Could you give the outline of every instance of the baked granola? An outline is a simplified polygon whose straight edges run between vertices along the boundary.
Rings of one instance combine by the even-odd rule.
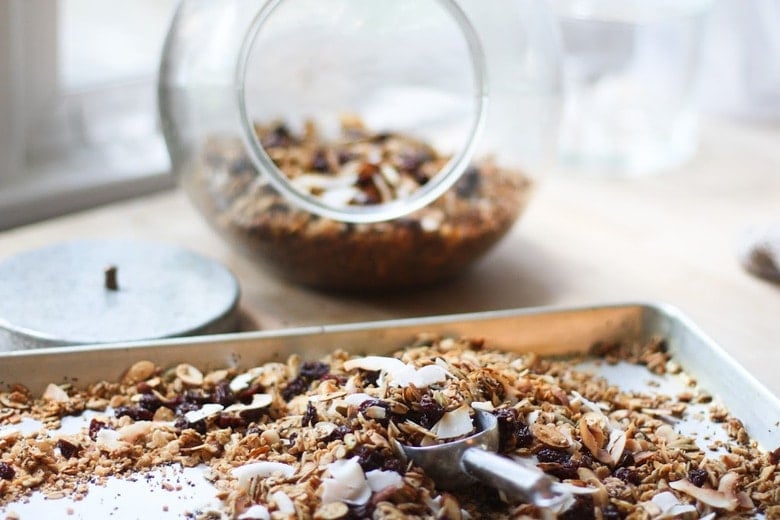
[[[322,288],[346,290],[395,289],[433,283],[453,277],[483,255],[507,233],[526,206],[532,183],[522,172],[501,168],[490,157],[479,161],[467,169],[454,187],[424,209],[394,220],[370,224],[354,224],[323,218],[295,207],[271,187],[249,159],[240,139],[212,137],[204,144],[201,163],[195,166],[193,175],[180,179],[196,204],[221,235],[276,274],[299,283]],[[255,127],[259,138],[272,160],[297,188],[334,206],[373,205],[400,199],[416,191],[434,177],[450,159],[424,142],[406,135],[370,132],[355,118],[345,120],[340,140],[327,141],[310,122],[300,136],[281,123]]]
[[[713,398],[692,385],[678,395],[622,390],[581,367],[581,358],[557,359],[493,350],[480,339],[423,337],[392,357],[354,356],[339,350],[320,360],[304,360],[294,354],[284,363],[272,362],[244,370],[226,368],[205,373],[187,363],[165,368],[141,360],[129,368],[121,381],[95,383],[86,388],[51,384],[40,397],[17,384],[0,395],[0,506],[12,503],[37,490],[52,498],[83,495],[107,476],[130,476],[162,465],[205,466],[224,507],[221,515],[232,518],[399,518],[540,518],[551,514],[477,484],[466,490],[443,492],[421,469],[404,460],[394,448],[393,441],[415,445],[445,442],[473,431],[470,415],[476,406],[498,417],[501,454],[529,459],[546,474],[583,492],[573,495],[555,514],[564,519],[619,519],[780,517],[780,449],[764,452],[748,436],[740,421],[709,401]],[[596,350],[612,363],[631,361],[659,373],[680,371],[667,354],[662,340],[642,344],[600,346]],[[711,419],[725,430],[725,439],[708,448],[675,428],[675,421],[689,413],[694,402],[710,406]],[[82,432],[64,435],[55,431],[63,417],[91,409],[99,413]],[[8,426],[27,418],[41,420],[43,431],[25,435]],[[457,425],[445,431],[444,422]]]

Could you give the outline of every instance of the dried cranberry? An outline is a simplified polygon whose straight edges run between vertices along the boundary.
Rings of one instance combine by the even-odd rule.
[[[189,422],[183,417],[178,417],[174,423],[174,427],[180,430],[183,430],[189,427]]]
[[[377,386],[378,379],[381,371],[362,371],[362,379],[364,383],[368,386]],[[413,222],[417,223],[420,221],[415,221]]]
[[[183,429],[189,428],[194,430],[200,434],[204,436],[207,432],[207,425],[205,420],[201,420],[193,422],[185,421],[186,425]]]
[[[778,448],[772,451],[769,455],[769,462],[773,465],[777,465],[780,461],[780,447],[778,447]]]
[[[61,455],[66,459],[70,459],[77,454],[79,450],[79,446],[71,443],[63,439],[59,439],[56,444],[56,448],[60,450]]]
[[[562,463],[545,463],[543,468],[546,473],[556,477],[561,480],[578,478],[578,473],[577,471],[580,466],[579,462],[571,459]]]
[[[314,154],[312,158],[311,166],[312,170],[322,173],[326,173],[330,172],[330,167],[324,150],[318,149]]]
[[[318,417],[317,410],[311,402],[308,402],[306,410],[303,415],[302,422],[302,427],[308,426],[313,427],[318,421]]]
[[[282,396],[285,401],[289,401],[298,395],[302,394],[308,389],[309,381],[299,376],[294,379],[288,383],[288,384],[282,391]]]
[[[383,470],[388,471],[394,471],[398,473],[403,475],[405,472],[405,466],[402,460],[395,457],[387,457],[383,465]]]
[[[359,445],[353,450],[352,455],[358,457],[358,462],[365,472],[378,469],[382,469],[387,458],[378,450],[363,445]]]
[[[340,425],[335,428],[329,435],[321,439],[322,442],[329,443],[338,440],[343,440],[346,435],[353,432],[352,428],[348,426],[344,425]]]
[[[0,461],[0,479],[6,480],[8,481],[12,480],[15,476],[16,472],[12,466],[5,462]]]
[[[369,399],[360,404],[358,408],[358,413],[364,414],[370,408],[375,407],[379,407],[385,409],[385,419],[373,419],[383,426],[387,426],[392,415],[389,410],[389,405],[385,402],[381,400],[377,399]]]
[[[145,393],[141,395],[138,405],[141,407],[152,412],[154,412],[158,409],[163,406],[163,402],[153,393]]]
[[[402,152],[399,158],[399,166],[401,169],[411,173],[416,173],[422,165],[432,159],[431,155],[426,150],[415,150],[411,151]]]
[[[626,467],[635,466],[635,460],[632,454],[627,451],[626,450],[621,457],[616,467]]]
[[[257,384],[259,385],[253,385],[248,388],[243,390],[237,394],[238,395],[233,398],[236,399],[244,404],[249,404],[255,394],[260,393],[264,391],[264,386]]]
[[[548,463],[557,463],[562,464],[569,461],[571,458],[571,454],[565,450],[546,447],[538,451],[536,455],[539,462]]]
[[[702,487],[706,483],[708,479],[708,474],[706,470],[704,470],[695,468],[688,471],[688,480],[693,484],[698,487]]]
[[[358,155],[348,150],[339,150],[337,153],[337,158],[340,165],[343,165],[352,160],[358,158]]]
[[[311,361],[302,363],[299,374],[312,380],[316,380],[329,373],[330,369],[329,365],[325,363],[317,361]]]
[[[175,412],[177,416],[183,416],[189,412],[200,410],[201,406],[196,403],[185,401],[176,406]]]
[[[107,424],[103,422],[93,418],[90,422],[88,430],[88,434],[91,440],[96,441],[97,434],[100,430],[109,428]]]
[[[369,162],[363,162],[358,170],[358,176],[357,185],[364,188],[369,186],[373,186],[373,180],[374,176],[380,172],[379,166],[373,163]]]
[[[564,520],[595,520],[595,512],[592,497],[585,495],[576,495],[574,498],[574,502],[570,508],[565,511],[561,517]]]
[[[462,198],[470,198],[474,196],[478,193],[481,186],[481,178],[479,170],[473,166],[466,169],[459,179],[455,186],[457,195]]]
[[[116,408],[114,412],[115,417],[119,418],[127,416],[136,421],[147,421],[152,420],[154,413],[147,409],[140,407],[121,406]]]
[[[244,417],[223,413],[217,417],[216,422],[217,426],[222,429],[227,428],[232,428],[234,429],[244,427],[248,424]]]
[[[294,141],[291,133],[285,124],[276,124],[271,130],[268,135],[263,138],[262,143],[264,147],[289,147]]]
[[[197,404],[198,405],[202,405],[210,402],[210,396],[206,395],[202,391],[189,389],[185,392],[182,397],[184,402]]]
[[[371,137],[372,141],[381,143],[393,137],[394,135],[393,133],[389,132],[379,132],[375,134]]]
[[[601,511],[603,520],[623,520],[624,516],[617,508],[617,507],[612,504],[607,504],[606,506],[602,507]]]
[[[315,362],[304,362],[301,366],[300,372],[298,376],[288,383],[282,392],[283,397],[287,402],[297,395],[303,394],[307,390],[310,383],[328,374],[330,367],[325,363],[313,361]]]
[[[370,502],[365,503],[367,504],[359,505],[350,505],[348,515],[344,518],[347,520],[361,520],[372,519],[376,508],[377,507]]]
[[[421,398],[418,404],[420,409],[418,423],[425,428],[430,429],[442,418],[445,412],[445,408],[441,405],[429,394],[424,394]]]
[[[233,392],[230,387],[228,382],[224,381],[218,383],[210,399],[215,403],[219,404],[226,407],[234,403],[235,399]]]
[[[493,412],[496,417],[498,422],[499,438],[499,450],[503,452],[510,451],[519,448],[530,446],[533,440],[533,436],[527,424],[520,420],[516,410],[512,409],[499,409]]]
[[[635,469],[628,468],[624,467],[620,467],[614,471],[613,475],[626,483],[635,485],[639,485],[641,483],[641,479],[639,475]]]
[[[267,411],[263,409],[250,409],[239,412],[239,416],[248,424],[258,421]]]

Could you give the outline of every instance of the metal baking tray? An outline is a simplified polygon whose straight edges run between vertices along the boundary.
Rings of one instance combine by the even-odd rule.
[[[295,352],[307,359],[317,358],[337,348],[356,353],[387,353],[411,343],[420,332],[485,338],[489,346],[519,352],[535,352],[541,355],[557,355],[586,352],[595,344],[624,341],[646,341],[655,336],[665,337],[671,357],[704,389],[716,397],[729,411],[743,422],[748,432],[763,448],[772,450],[780,446],[780,401],[677,309],[666,304],[650,303],[630,303],[613,305],[567,308],[544,307],[364,323],[333,325],[122,344],[56,348],[0,353],[0,385],[22,382],[34,393],[40,393],[49,382],[72,382],[83,385],[100,380],[117,380],[130,365],[141,359],[148,359],[161,366],[170,366],[184,361],[205,369],[228,367],[249,367],[273,360],[283,360]],[[125,496],[140,518],[146,506],[155,517],[163,517],[163,510],[174,516],[193,506],[192,497],[199,496],[204,508],[219,506],[213,501],[207,504],[198,490],[198,475],[172,474],[173,469],[166,469],[160,479],[188,480],[182,494],[148,494],[148,481],[136,493],[144,493],[144,505],[139,504],[130,485],[124,481],[117,484],[122,493],[115,490],[90,492],[84,502],[69,504],[73,518],[88,518],[96,512],[95,507],[106,507],[105,511],[115,511]],[[20,514],[32,508],[36,515],[55,502],[40,499],[26,504],[11,504],[0,508],[0,513],[12,509]],[[624,373],[618,386],[636,384],[642,376]],[[612,368],[605,377],[621,379],[621,370]],[[650,372],[645,370],[645,384],[651,377]]]

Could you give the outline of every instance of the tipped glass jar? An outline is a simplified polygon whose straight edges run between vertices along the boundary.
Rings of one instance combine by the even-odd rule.
[[[387,289],[420,286],[453,277],[482,256],[507,233],[524,209],[537,177],[554,154],[560,92],[560,60],[552,22],[542,3],[531,0],[243,0],[183,0],[174,18],[163,55],[159,94],[162,123],[174,171],[193,202],[214,228],[234,246],[280,276],[305,285],[338,290]]]

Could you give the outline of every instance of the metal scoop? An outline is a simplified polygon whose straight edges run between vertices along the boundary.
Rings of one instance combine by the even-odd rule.
[[[535,505],[541,508],[553,508],[572,498],[570,494],[536,467],[520,463],[496,453],[499,446],[498,420],[492,413],[475,409],[478,432],[466,438],[442,444],[422,447],[406,446],[394,440],[397,451],[423,469],[436,483],[439,488],[445,490],[456,490],[481,482],[504,492],[510,499],[521,500]]]

